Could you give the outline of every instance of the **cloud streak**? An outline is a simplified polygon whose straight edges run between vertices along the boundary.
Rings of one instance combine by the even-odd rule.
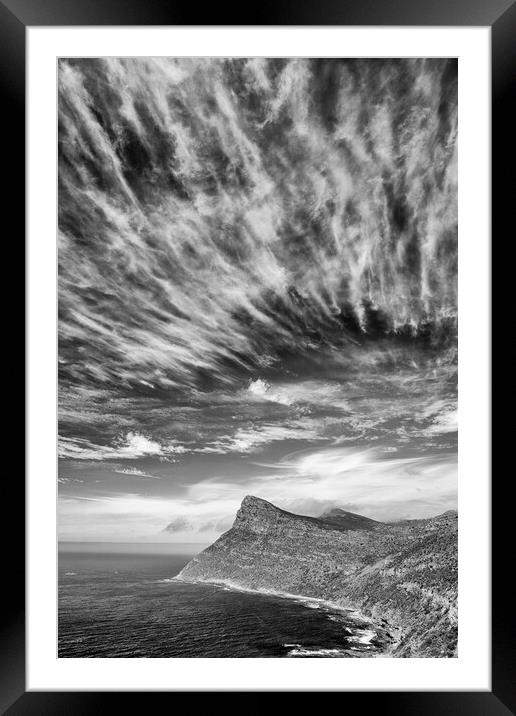
[[[349,448],[331,447],[291,454],[278,462],[264,464],[262,473],[251,478],[224,479],[215,477],[195,483],[187,487],[180,496],[164,498],[125,493],[115,496],[92,496],[88,499],[64,498],[60,500],[60,535],[66,537],[71,527],[77,535],[77,524],[82,525],[83,538],[105,534],[120,534],[132,530],[134,535],[146,541],[165,539],[167,534],[177,536],[186,541],[210,541],[229,527],[241,501],[246,494],[253,494],[271,501],[285,509],[317,517],[327,507],[336,506],[379,520],[411,519],[431,516],[457,507],[456,455],[450,454],[398,457],[379,449],[360,450]]]
[[[452,59],[386,59],[62,58],[59,63],[59,443],[62,534],[113,535],[130,539],[210,539],[226,524],[247,491],[289,508],[312,513],[334,503],[373,517],[431,514],[453,504],[457,434],[457,61]]]
[[[371,61],[111,59],[61,61],[59,70],[60,180],[59,220],[60,352],[62,375],[93,385],[132,384],[168,390],[200,386],[208,377],[224,384],[240,373],[276,361],[278,349],[308,352],[322,340],[345,349],[350,336],[403,329],[416,332],[426,325],[445,326],[456,316],[456,84],[453,62],[437,60]]]

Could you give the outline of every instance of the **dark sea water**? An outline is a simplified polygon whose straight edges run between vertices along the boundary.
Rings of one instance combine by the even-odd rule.
[[[212,585],[181,583],[172,579],[190,559],[192,555],[148,554],[59,553],[58,657],[323,657],[355,657],[374,656],[377,651],[372,633],[367,625],[354,619],[346,611],[335,611],[317,602],[235,591]]]

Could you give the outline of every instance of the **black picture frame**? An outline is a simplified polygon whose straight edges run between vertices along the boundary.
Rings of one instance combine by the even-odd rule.
[[[2,104],[4,174],[9,178],[4,194],[4,210],[13,218],[12,231],[5,236],[12,254],[23,253],[25,202],[25,39],[28,26],[105,25],[200,25],[233,25],[491,26],[492,42],[492,215],[493,245],[499,244],[498,259],[492,258],[497,290],[492,309],[493,358],[497,358],[497,381],[493,372],[493,398],[512,387],[513,363],[507,347],[507,326],[505,306],[511,305],[510,261],[500,258],[512,236],[514,224],[510,180],[514,173],[515,100],[510,81],[516,67],[516,4],[510,0],[379,0],[300,0],[295,5],[286,0],[258,3],[236,12],[228,5],[213,4],[207,8],[161,0],[0,0],[0,81]],[[510,469],[499,469],[492,486],[492,692],[346,692],[346,708],[377,708],[396,715],[477,714],[501,716],[516,712],[514,622],[512,591],[507,583],[514,540],[513,502],[507,497]],[[122,706],[120,699],[130,699],[131,708],[154,709],[155,697],[174,698],[174,694],[107,692],[25,692],[25,577],[24,558],[25,488],[21,475],[9,483],[8,505],[13,524],[6,532],[3,554],[5,576],[0,638],[0,712],[16,716],[23,714],[78,714],[103,713]],[[493,434],[492,455],[502,464],[504,447],[510,444],[510,421],[500,420]],[[13,337],[22,323],[7,311],[5,330]]]

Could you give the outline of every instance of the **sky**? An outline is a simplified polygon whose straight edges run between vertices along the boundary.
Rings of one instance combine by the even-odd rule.
[[[332,505],[381,520],[427,517],[457,507],[457,67],[455,59],[377,60],[107,58],[59,61],[59,536],[63,541],[209,543],[230,527],[242,498],[250,493],[294,512],[316,516]]]

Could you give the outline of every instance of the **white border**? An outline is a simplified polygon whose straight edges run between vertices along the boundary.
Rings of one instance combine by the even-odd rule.
[[[391,28],[307,27],[86,28],[27,28],[28,228],[28,404],[27,563],[27,690],[288,690],[490,690],[490,438],[489,346],[490,342],[490,28]],[[459,657],[455,659],[231,659],[123,659],[56,659],[56,518],[55,495],[56,471],[56,233],[56,58],[60,56],[107,56],[134,56],[369,56],[459,56],[459,540]]]

